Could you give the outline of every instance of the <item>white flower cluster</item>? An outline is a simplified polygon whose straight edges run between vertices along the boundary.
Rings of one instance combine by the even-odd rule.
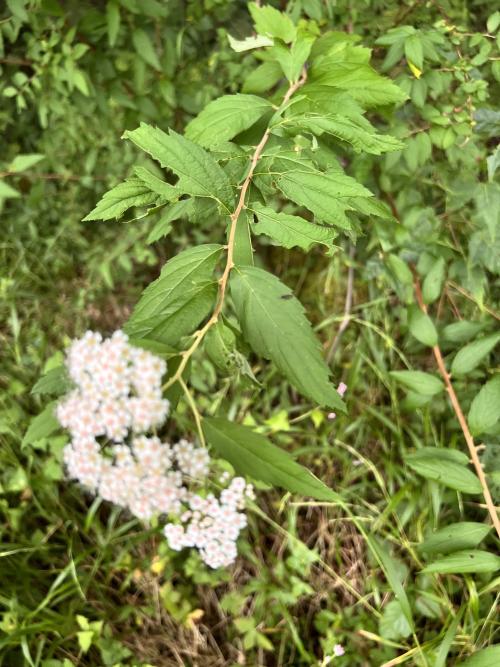
[[[247,524],[246,515],[240,510],[244,510],[246,498],[253,499],[253,488],[241,477],[235,477],[221,493],[218,500],[212,493],[204,497],[192,493],[187,499],[187,508],[180,517],[181,523],[170,523],[165,526],[164,532],[170,547],[175,550],[180,550],[186,547],[198,548],[203,561],[214,569],[230,565],[235,559],[237,554],[236,541],[240,532]]]
[[[127,336],[121,331],[115,332],[111,338],[103,341],[101,335],[89,331],[80,339],[73,342],[67,353],[66,366],[76,388],[57,405],[56,415],[60,424],[70,432],[72,440],[64,449],[64,459],[69,477],[73,478],[104,499],[126,508],[141,520],[148,520],[157,515],[168,515],[182,523],[167,523],[164,531],[171,549],[178,550],[187,547],[197,548],[205,562],[213,568],[230,565],[237,558],[236,541],[242,528],[246,527],[245,499],[253,496],[252,487],[239,477],[230,480],[226,473],[220,480],[221,484],[228,483],[217,499],[212,493],[204,497],[193,492],[190,487],[203,483],[209,474],[211,461],[207,451],[183,439],[172,446],[147,433],[163,425],[170,409],[168,401],[162,398],[161,381],[166,371],[166,363],[151,353],[130,345]]]

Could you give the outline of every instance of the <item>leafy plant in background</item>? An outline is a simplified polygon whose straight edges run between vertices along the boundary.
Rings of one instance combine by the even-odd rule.
[[[369,550],[371,601],[358,597],[364,615],[340,611],[332,593],[313,621],[325,657],[340,641],[354,645],[345,659],[358,664],[394,664],[393,660],[438,665],[472,654],[464,664],[495,665],[498,658],[493,622],[498,556],[481,497],[489,486],[493,498],[488,507],[493,520],[498,494],[494,459],[499,447],[498,383],[494,368],[497,310],[498,238],[495,128],[498,121],[491,104],[499,86],[496,47],[499,17],[478,6],[469,12],[456,3],[381,7],[376,3],[324,5],[294,1],[285,16],[268,7],[251,7],[256,32],[231,24],[233,83],[244,77],[241,94],[218,97],[181,134],[143,125],[127,133],[123,151],[128,165],[136,158],[135,143],[147,153],[130,178],[106,194],[88,219],[138,221],[120,228],[136,249],[134,238],[193,246],[166,262],[161,277],[147,288],[126,325],[131,336],[162,347],[171,370],[167,394],[175,405],[185,386],[197,392],[194,415],[202,426],[199,434],[238,469],[270,485],[340,505],[356,526]],[[280,633],[280,659],[315,664],[318,650],[302,611],[316,568],[329,573],[347,591],[350,585],[322,558],[307,550],[295,565],[295,508],[287,510],[289,560],[276,559],[268,572],[245,542],[241,544],[246,558],[260,574],[222,604],[236,618],[227,634],[252,657],[270,649],[268,637]],[[317,329],[339,321],[346,342],[343,351],[334,339],[329,357],[343,363],[343,375],[354,393],[348,423],[340,417],[342,407],[299,301],[273,273],[287,251],[295,258],[307,250],[299,261],[312,272],[310,292],[332,278],[323,266],[347,264],[347,295],[344,317],[326,316]],[[276,404],[290,406],[325,439],[325,411],[337,409],[335,450],[317,447],[311,458],[340,461],[346,443],[355,440],[361,467],[379,442],[388,442],[380,467],[360,468],[375,480],[361,490],[349,458],[336,494],[267,439],[294,446],[293,454],[305,456],[306,447],[295,449],[296,426]],[[119,3],[108,3],[107,11],[94,13],[96,43],[111,41],[117,14],[122,18],[116,43],[134,68],[140,59],[151,86],[143,96],[142,118],[156,120],[165,130],[170,121],[146,107],[167,67],[144,43],[153,39],[147,18]],[[210,404],[203,395],[221,385],[246,396],[242,403],[272,415],[266,421],[247,415],[245,427],[210,414],[225,414],[217,400]],[[188,621],[197,614],[195,597],[180,601],[174,584],[164,585],[162,599],[172,616]],[[220,583],[216,575],[205,579],[190,561],[171,563],[162,548],[169,577],[181,572],[196,582]],[[461,427],[475,456],[486,468],[481,480],[468,467]],[[398,87],[369,67],[370,54],[353,30],[374,46],[374,59]],[[43,421],[35,420],[24,447],[44,443]],[[91,50],[76,64],[92,82]],[[62,447],[60,435],[47,436],[54,458]],[[99,233],[116,238],[116,226],[97,223]],[[272,366],[292,385],[274,392],[277,374]],[[317,318],[317,300],[305,295],[310,314]],[[349,33],[325,33],[325,26],[347,26]],[[380,494],[376,513],[368,503],[376,489]],[[179,405],[179,427],[192,428]],[[11,477],[8,488],[24,489],[22,479]],[[252,174],[254,149],[266,137]],[[446,401],[445,386],[452,395],[457,420]],[[20,188],[6,163],[7,184]],[[220,84],[205,89],[208,98],[219,95]],[[140,58],[130,57],[126,44],[129,37]],[[260,386],[273,396],[264,409]],[[244,8],[221,8],[224,19]],[[298,613],[285,614],[287,604],[297,604]],[[205,379],[214,366],[220,379]],[[23,153],[46,151],[27,145]],[[306,353],[314,369],[303,368]],[[24,614],[13,602],[11,614]],[[400,403],[396,387],[406,390]]]

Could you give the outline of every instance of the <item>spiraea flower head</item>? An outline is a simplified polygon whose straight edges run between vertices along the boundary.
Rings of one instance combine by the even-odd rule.
[[[155,516],[169,517],[163,531],[171,549],[181,550],[187,547],[197,549],[203,561],[212,568],[229,566],[237,557],[236,540],[247,522],[244,511],[246,500],[253,498],[253,489],[240,477],[233,478],[226,472],[218,479],[225,486],[218,497],[196,493],[195,489],[205,486],[212,464],[208,451],[184,439],[171,446],[150,432],[160,428],[168,417],[169,403],[162,395],[162,378],[167,369],[165,361],[145,350],[132,346],[123,331],[117,331],[105,341],[100,334],[88,331],[80,339],[73,341],[66,355],[66,367],[75,388],[57,405],[56,414],[59,423],[71,434],[71,441],[64,449],[64,460],[68,476],[75,479],[89,491],[114,504],[126,508],[139,519],[147,522]]]

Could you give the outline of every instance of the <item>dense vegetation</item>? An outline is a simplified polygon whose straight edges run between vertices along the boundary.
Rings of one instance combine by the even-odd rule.
[[[9,0],[0,12],[0,207],[2,215],[0,294],[0,664],[9,667],[220,665],[393,665],[493,667],[500,663],[499,627],[500,377],[498,373],[500,241],[499,131],[500,13],[484,1],[409,2],[296,0],[268,5],[227,0],[111,0],[105,1]],[[234,566],[212,570],[194,552],[170,550],[157,520],[145,523],[67,480],[62,456],[68,437],[54,422],[52,400],[65,391],[60,370],[66,345],[89,328],[107,335],[122,327],[140,344],[168,359],[167,394],[174,408],[164,437],[197,439],[255,484],[256,494]],[[179,289],[167,297],[174,270]],[[334,388],[341,382],[348,386],[342,401]],[[188,280],[181,272],[200,258]]]

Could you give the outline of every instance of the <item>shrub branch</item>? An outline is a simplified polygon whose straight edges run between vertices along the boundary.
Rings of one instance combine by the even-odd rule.
[[[223,308],[229,277],[234,264],[234,249],[237,225],[239,217],[245,206],[245,198],[253,177],[256,167],[271,133],[271,126],[268,126],[259,143],[254,150],[247,175],[241,187],[239,198],[235,210],[230,216],[231,225],[228,236],[226,264],[218,285],[218,291],[216,304],[212,314],[204,326],[193,334],[194,340],[188,349],[182,352],[181,361],[177,370],[164,386],[166,390],[180,379],[190,358],[199,346],[204,337],[211,327],[216,324]],[[306,81],[307,73],[304,67],[301,77],[296,81],[291,83],[284,96],[281,104],[276,113],[282,111],[292,96]]]
[[[432,349],[440,373],[445,383],[448,394],[454,411],[458,420],[468,447],[471,459],[480,482],[485,503],[497,533],[500,539],[500,520],[488,486],[487,480],[478,455],[476,446],[452,384],[451,377],[446,368],[439,345],[434,345]],[[423,313],[427,314],[427,308],[423,300],[420,283],[415,275],[415,292],[418,304]]]

